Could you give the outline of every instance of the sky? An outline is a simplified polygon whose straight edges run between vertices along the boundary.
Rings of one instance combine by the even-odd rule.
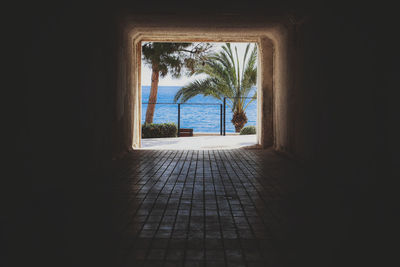
[[[183,75],[179,79],[173,78],[169,75],[165,76],[167,77],[161,78],[160,76],[159,86],[183,86],[192,81],[196,79],[200,79],[205,77],[205,75],[196,75],[191,77],[187,77]],[[141,84],[144,86],[150,86],[151,82],[151,74],[152,72],[151,67],[147,66],[142,60],[141,75]],[[231,43],[234,52],[234,46],[237,46],[238,50],[239,62],[243,59],[244,54],[247,43]],[[224,43],[213,43],[215,51],[219,51]],[[240,63],[240,67],[243,65]]]

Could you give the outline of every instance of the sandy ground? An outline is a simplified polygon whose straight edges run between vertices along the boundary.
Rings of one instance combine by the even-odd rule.
[[[194,149],[230,149],[253,146],[256,145],[256,135],[231,135],[223,136],[217,135],[219,136],[200,136],[186,137],[164,138],[156,138],[142,139],[142,149],[160,149],[171,150]]]

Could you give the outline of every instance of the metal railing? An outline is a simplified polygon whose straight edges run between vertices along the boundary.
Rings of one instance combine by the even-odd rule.
[[[147,104],[147,105],[151,104],[158,105],[156,104],[171,105],[177,105],[178,109],[178,137],[180,136],[181,116],[181,105],[205,105],[220,106],[220,135],[225,135],[225,128],[223,132],[223,123],[222,119],[223,115],[223,109],[222,104],[214,103],[150,103],[146,102],[141,104]]]
[[[181,105],[209,105],[220,106],[220,135],[226,136],[226,97],[224,97],[223,102],[222,104],[214,103],[152,103],[144,102],[141,104],[152,105],[162,104],[165,105],[177,105],[178,109],[178,138],[180,135],[181,115]],[[254,98],[252,97],[231,97],[234,98]]]

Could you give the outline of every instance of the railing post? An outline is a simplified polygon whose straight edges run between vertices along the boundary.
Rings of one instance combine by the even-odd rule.
[[[222,104],[220,104],[220,135],[222,136],[223,135],[222,130],[223,132],[222,127]]]
[[[180,102],[178,105],[178,137],[180,137]]]
[[[223,127],[224,125],[223,130],[224,128],[223,133],[224,137],[226,134],[226,97],[224,97],[223,108]]]

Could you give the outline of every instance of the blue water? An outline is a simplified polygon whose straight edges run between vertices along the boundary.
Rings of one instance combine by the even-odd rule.
[[[181,104],[181,128],[193,128],[194,132],[220,132],[220,105],[189,105]],[[153,122],[158,123],[173,122],[177,124],[178,122],[178,105],[157,104],[156,107]],[[158,91],[157,103],[173,103],[173,99],[176,93],[181,87],[179,86],[159,86]],[[256,125],[257,111],[257,101],[253,101],[246,109],[246,113],[248,120],[247,124],[244,126]],[[201,95],[197,95],[186,103],[194,103],[221,104],[222,102],[210,96],[205,97]],[[235,132],[234,126],[231,122],[232,116],[232,112],[227,104],[226,111],[226,132]],[[146,103],[148,101],[150,90],[150,86],[142,86],[142,102]],[[147,104],[142,104],[142,123],[144,123],[147,106]]]

